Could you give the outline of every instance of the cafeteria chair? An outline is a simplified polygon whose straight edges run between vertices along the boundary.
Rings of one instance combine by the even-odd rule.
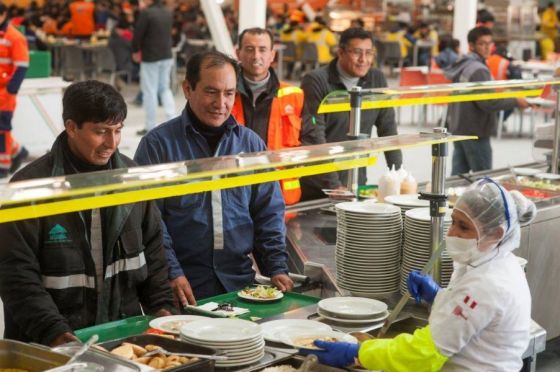
[[[130,72],[127,70],[118,70],[115,57],[113,51],[109,48],[103,48],[95,53],[95,64],[97,68],[97,73],[101,74],[105,73],[109,75],[109,84],[117,88],[118,88],[117,77],[125,77],[127,86],[131,85],[131,80],[132,78]]]
[[[397,41],[381,41],[382,49],[382,56],[379,60],[379,65],[381,69],[385,65],[389,66],[390,76],[393,77],[393,66],[395,66],[399,69],[402,69],[404,61],[401,52],[401,44]]]
[[[282,79],[288,79],[292,78],[292,75],[297,76],[295,74],[297,70],[299,63],[297,60],[297,49],[295,44],[292,40],[288,42],[280,42],[285,48],[283,52],[283,61],[285,67],[284,72],[284,76],[278,78]]]
[[[83,50],[79,46],[73,45],[68,45],[61,48],[61,63],[60,67],[62,76],[66,80],[85,80],[85,77],[93,72],[93,65],[86,63]]]
[[[402,67],[400,70],[400,74],[399,87],[408,87],[426,85],[427,83],[426,74],[421,70],[417,68],[412,68]],[[416,104],[411,107],[411,123],[415,123],[415,112]],[[414,94],[407,94],[405,98],[418,98],[424,95],[420,93]],[[426,118],[425,117],[426,115],[425,110],[421,110],[421,115],[424,116],[420,118],[420,123],[425,122]],[[397,110],[397,123],[401,124],[400,106]]]

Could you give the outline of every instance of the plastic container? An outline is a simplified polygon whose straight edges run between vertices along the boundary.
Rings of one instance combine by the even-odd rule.
[[[51,56],[50,52],[46,51],[35,51],[33,50],[29,52],[30,61],[29,62],[29,67],[26,73],[26,78],[38,78],[49,77],[51,74]]]
[[[401,182],[400,187],[400,194],[417,194],[418,190],[418,186],[417,182],[413,176],[409,173],[408,174]]]
[[[400,181],[399,176],[396,171],[393,169],[388,171],[380,177],[378,184],[378,192],[377,201],[383,204],[385,196],[396,195],[400,195]]]
[[[149,328],[149,321],[155,318],[152,316],[137,316],[129,318],[106,323],[86,328],[80,329],[75,331],[75,335],[83,342],[87,341],[93,334],[97,334],[99,337],[99,342],[103,342],[141,334]]]

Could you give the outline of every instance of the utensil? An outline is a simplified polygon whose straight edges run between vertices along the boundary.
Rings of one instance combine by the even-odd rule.
[[[70,358],[66,364],[67,365],[74,363],[81,356],[95,343],[98,341],[99,337],[97,334],[94,334],[83,344],[81,348],[77,350],[75,354]]]
[[[383,326],[378,333],[377,338],[382,338],[386,333],[394,321],[400,313],[408,301],[409,297],[408,293],[405,293],[401,298],[389,316],[386,320]],[[430,259],[422,269],[421,274],[424,275],[428,273],[432,268],[435,262],[441,255],[441,254],[445,248],[445,240],[442,240],[439,247],[433,253]]]
[[[229,359],[226,355],[217,355],[201,354],[195,353],[175,352],[171,352],[165,349],[160,346],[154,350],[148,352],[143,355],[143,357],[148,357],[160,354],[179,356],[188,357],[194,357],[203,359],[207,359],[219,361],[224,361]]]
[[[509,172],[510,172],[513,178],[513,181],[515,185],[519,185],[519,183],[517,179],[517,175],[512,166],[510,165],[508,165]]]
[[[212,317],[226,318],[229,316],[227,314],[202,309],[196,306],[190,305],[184,305],[184,310],[188,313],[204,315]]]

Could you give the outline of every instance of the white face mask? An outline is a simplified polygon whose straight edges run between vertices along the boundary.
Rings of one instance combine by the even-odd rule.
[[[445,240],[446,242],[446,249],[448,254],[455,262],[466,265],[471,263],[475,261],[486,254],[488,252],[481,252],[478,248],[478,241],[475,239],[466,239],[455,237],[446,236]]]

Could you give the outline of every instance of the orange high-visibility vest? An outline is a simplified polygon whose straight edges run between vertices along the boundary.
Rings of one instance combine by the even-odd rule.
[[[94,31],[94,15],[95,7],[93,3],[89,2],[81,1],[70,3],[69,8],[71,17],[72,29],[72,36],[90,36]]]
[[[268,150],[275,150],[292,147],[296,147],[301,145],[300,139],[301,125],[301,113],[303,106],[304,98],[302,89],[280,82],[280,87],[277,92],[276,96],[272,101],[268,127],[267,144]],[[295,178],[281,180],[280,183],[286,205],[296,204],[301,198],[301,191],[299,179]],[[245,126],[245,121],[241,96],[237,93],[231,114],[233,115],[239,124]]]
[[[507,80],[507,70],[509,66],[510,61],[503,57],[497,54],[492,54],[487,60],[487,65],[494,80]]]

